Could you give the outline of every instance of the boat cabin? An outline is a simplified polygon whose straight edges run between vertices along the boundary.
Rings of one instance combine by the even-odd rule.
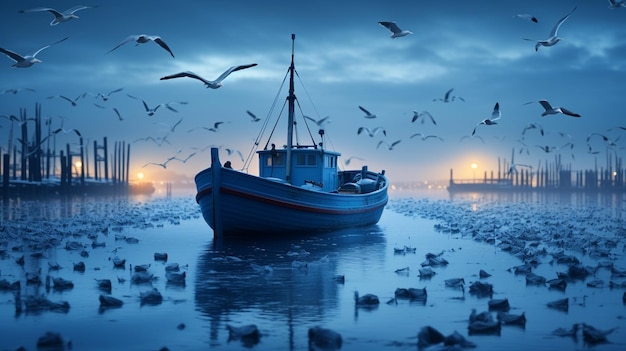
[[[292,162],[291,169],[291,179],[287,179],[287,148],[281,149],[272,148],[271,150],[265,150],[257,151],[259,158],[259,176],[266,178],[274,178],[278,181],[283,181],[296,186],[310,187],[329,192],[337,190],[340,186],[339,182],[337,162],[340,153],[319,148],[293,148],[291,151]]]

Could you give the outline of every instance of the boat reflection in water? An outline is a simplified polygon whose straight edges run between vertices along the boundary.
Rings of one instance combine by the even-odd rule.
[[[238,326],[256,323],[262,335],[261,341],[265,347],[269,345],[282,349],[287,345],[292,349],[304,346],[306,332],[309,327],[322,324],[327,317],[336,316],[343,295],[352,295],[354,291],[346,291],[340,276],[350,272],[340,271],[352,266],[352,260],[360,261],[364,250],[374,262],[384,260],[386,245],[384,231],[378,225],[348,229],[322,234],[305,234],[268,239],[236,238],[228,237],[203,252],[198,261],[195,291],[196,307],[210,322],[210,337],[212,345],[218,343],[220,333],[228,333],[226,324]]]

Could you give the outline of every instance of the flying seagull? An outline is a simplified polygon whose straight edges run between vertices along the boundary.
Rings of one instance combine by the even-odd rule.
[[[539,102],[545,110],[541,115],[543,117],[548,116],[546,115],[563,114],[568,115],[574,117],[581,117],[581,115],[577,113],[575,113],[563,107],[552,107],[550,103],[546,100],[539,100]]]
[[[68,97],[61,95],[49,96],[48,99],[51,99],[57,97],[65,100],[71,103],[72,106],[77,106],[78,100],[79,100],[85,96],[85,93],[84,93],[74,98],[76,99],[72,99]]]
[[[432,99],[434,100],[432,101],[437,101],[438,100],[447,103],[455,100],[455,98],[459,98],[461,101],[465,101],[462,97],[452,96],[451,97],[451,93],[454,89],[455,88],[450,88],[445,94],[443,99],[439,98]]]
[[[562,38],[558,37],[558,31],[560,27],[569,17],[576,9],[576,7],[565,16],[559,20],[552,30],[549,38],[542,40],[535,40],[526,38],[522,38],[525,40],[532,41],[536,41],[535,50],[537,51],[540,46],[550,47],[558,43]]]
[[[370,119],[376,118],[377,117],[376,115],[371,113],[366,109],[361,106],[358,106],[359,109],[363,111],[366,115],[363,117]]]
[[[536,123],[531,123],[523,129],[521,134],[523,135],[525,134],[527,130],[534,129],[538,129],[542,137],[543,136],[545,135],[544,130],[542,126],[540,124]]]
[[[424,111],[420,113],[416,112],[418,111],[413,110],[412,112],[413,112],[412,122],[414,122],[420,118],[424,116],[428,116],[433,124],[436,125],[438,125],[437,124],[434,118],[428,111]],[[422,124],[424,124],[425,119],[424,117],[421,121]]]
[[[174,57],[174,55],[170,48],[160,36],[154,36],[143,34],[137,35],[130,35],[127,37],[111,50],[107,52],[107,54],[115,50],[121,46],[130,42],[136,42],[136,46],[152,41],[154,42],[170,53],[171,56]]]
[[[307,116],[303,116],[304,118],[309,120],[316,124],[319,128],[322,128],[325,123],[330,122],[329,120],[330,116],[322,117],[324,118],[317,119]]]
[[[385,144],[387,146],[388,150],[393,150],[396,145],[402,141],[400,140],[394,141],[393,143],[389,144],[382,140],[378,142],[377,147],[378,148],[383,144]]]
[[[104,101],[108,101],[108,100],[112,94],[119,92],[122,90],[123,90],[123,88],[119,88],[107,93],[92,93],[90,92],[86,93],[96,98],[100,98]]]
[[[434,135],[425,135],[421,133],[416,133],[412,135],[411,134],[410,138],[419,137],[420,137],[421,140],[424,141],[430,138],[436,138],[442,141],[444,141],[441,137]]]
[[[380,127],[377,127],[372,130],[366,127],[359,127],[357,131],[357,134],[362,134],[360,133],[365,132],[371,137],[374,137],[380,130],[386,137],[386,132],[384,128]]]
[[[60,12],[52,8],[45,8],[43,7],[39,8],[35,8],[27,10],[20,10],[19,13],[41,12],[46,11],[50,12],[55,18],[50,22],[50,26],[54,26],[60,23],[68,21],[72,19],[76,19],[80,18],[74,14],[78,11],[85,9],[97,7],[98,6],[87,6],[79,5],[68,9],[62,12]]]
[[[2,48],[0,48],[0,52],[3,53],[16,62],[12,67],[19,68],[25,68],[30,67],[35,64],[43,61],[36,58],[36,55],[40,53],[43,50],[51,46],[65,41],[69,37],[64,37],[66,38],[60,40],[56,42],[45,46],[41,48],[32,54],[23,56],[16,53],[12,51]]]
[[[192,72],[188,71],[178,73],[162,77],[160,80],[167,80],[175,78],[186,77],[197,79],[203,82],[208,88],[217,89],[222,86],[222,81],[229,75],[233,72],[252,67],[256,66],[258,64],[254,63],[244,65],[232,66],[220,75],[216,80],[212,81],[207,80],[199,76]]]
[[[396,22],[380,21],[379,24],[383,26],[392,32],[391,38],[393,39],[406,36],[410,34],[414,34],[410,31],[401,29],[397,26]]]
[[[498,124],[494,121],[501,119],[501,113],[499,109],[499,104],[497,101],[492,112],[492,117],[489,119],[485,119],[477,124],[474,129],[472,133],[472,136],[474,136],[476,131],[476,128],[480,125],[493,125]]]

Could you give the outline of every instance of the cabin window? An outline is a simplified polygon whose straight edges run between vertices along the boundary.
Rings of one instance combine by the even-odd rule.
[[[266,158],[266,165],[271,167],[272,166],[284,166],[285,162],[284,154],[277,154],[273,156],[271,156],[271,155]]]
[[[296,157],[296,165],[299,166],[315,166],[316,164],[316,155],[312,154],[307,155],[305,154],[298,154]]]
[[[334,156],[326,156],[326,167],[329,168],[335,168],[336,166],[336,157]]]

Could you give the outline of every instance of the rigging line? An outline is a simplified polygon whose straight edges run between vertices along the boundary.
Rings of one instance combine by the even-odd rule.
[[[304,118],[304,113],[303,113],[301,105],[299,104],[299,100],[297,99],[295,100],[298,106],[298,108],[300,112],[303,117],[302,119],[303,119],[308,133],[311,139],[312,144],[316,149],[317,147],[317,146],[314,138],[309,127],[308,123],[306,118]]]
[[[294,70],[297,77],[305,93],[315,112],[316,117],[319,118],[320,116],[314,103],[303,82],[297,70]]]
[[[270,116],[272,116],[274,110],[288,76],[289,71],[288,69],[277,92],[269,111],[266,116],[258,135],[257,136],[254,143],[249,152],[244,163],[244,167],[242,169],[247,171],[247,170],[251,163],[254,155],[259,146],[261,140],[266,130],[269,123]],[[264,148],[267,149],[267,144],[268,146],[271,135]]]

